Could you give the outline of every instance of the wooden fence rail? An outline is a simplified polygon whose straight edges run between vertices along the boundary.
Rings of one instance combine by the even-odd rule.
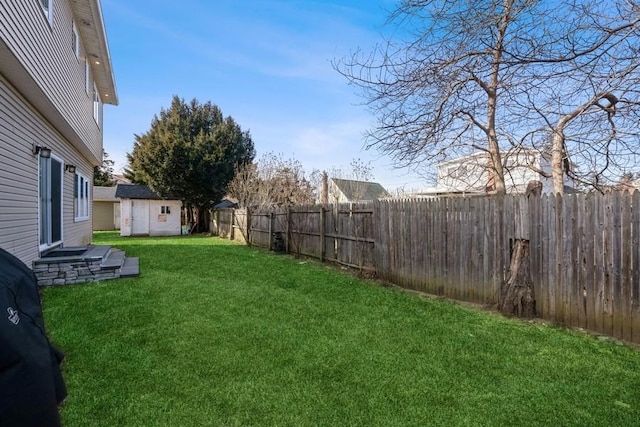
[[[249,212],[230,214],[225,210],[214,212],[212,230],[222,237],[238,239],[238,233],[249,244],[272,249],[273,233],[282,232],[288,252],[317,258],[375,272],[377,277],[405,287],[460,300],[490,305],[498,304],[499,292],[509,267],[511,252],[516,239],[529,239],[531,277],[533,282],[538,316],[564,325],[582,328],[640,344],[640,191],[600,194],[573,194],[562,197],[545,195],[528,199],[523,196],[455,198],[438,198],[419,200],[391,200],[367,204],[299,207],[259,213]]]

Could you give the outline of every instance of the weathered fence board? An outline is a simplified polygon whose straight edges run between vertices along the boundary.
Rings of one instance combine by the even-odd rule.
[[[621,194],[622,199],[621,202],[621,242],[622,246],[621,261],[621,295],[620,295],[622,306],[622,338],[627,341],[630,341],[632,337],[632,302],[631,283],[632,273],[631,269],[632,263],[632,245],[631,214],[632,206],[630,193],[626,192]]]
[[[605,302],[604,304],[605,294],[604,286],[605,276],[605,232],[604,228],[605,224],[605,202],[604,197],[594,197],[595,219],[594,229],[595,253],[594,267],[595,301],[595,306],[594,315],[596,327],[595,331],[601,333],[605,332],[604,320]]]
[[[585,198],[585,208],[583,221],[584,225],[583,231],[585,244],[584,259],[584,278],[583,291],[586,321],[585,328],[591,330],[596,330],[595,314],[596,300],[596,292],[595,279],[596,275],[595,262],[596,255],[595,250],[595,237],[594,230],[596,230],[594,219],[595,214],[595,210],[593,197],[589,195]]]
[[[635,191],[632,197],[632,209],[631,230],[633,235],[632,240],[632,264],[631,297],[632,335],[631,342],[640,343],[640,191]]]

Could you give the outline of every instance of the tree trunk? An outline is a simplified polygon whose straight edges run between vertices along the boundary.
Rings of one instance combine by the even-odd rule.
[[[189,227],[189,234],[191,234],[198,231],[197,230],[199,219],[199,209],[191,205],[186,207],[186,217],[187,223]]]
[[[325,207],[328,203],[328,176],[326,171],[323,171],[321,180],[320,203]]]
[[[552,149],[551,164],[553,184],[553,193],[556,194],[564,194],[564,170],[563,166],[564,148],[564,134],[562,128],[563,124],[559,122],[558,126],[553,135]]]
[[[514,246],[511,256],[509,271],[507,279],[502,285],[500,291],[499,310],[506,315],[515,315],[519,317],[535,317],[536,313],[534,287],[530,272],[530,243],[528,239],[528,231],[529,209],[524,209],[520,214],[524,225],[520,224],[519,233],[515,235]],[[533,180],[528,183],[526,191],[527,199],[534,197],[540,197],[542,193],[542,182]]]
[[[492,174],[493,182],[493,188],[497,195],[506,195],[506,189],[504,173],[498,142],[494,132],[490,132],[489,145],[489,151],[490,163],[489,167]]]
[[[529,241],[524,239],[517,239],[512,254],[508,276],[506,281],[501,288],[500,311],[507,315],[515,315],[519,317],[535,317],[536,313],[534,289],[530,274],[529,251]]]

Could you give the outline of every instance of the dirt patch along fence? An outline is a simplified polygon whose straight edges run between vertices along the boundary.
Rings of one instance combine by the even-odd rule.
[[[498,305],[500,289],[505,281],[515,241],[523,238],[529,241],[529,272],[534,288],[537,315],[560,324],[589,330],[640,344],[640,191],[599,194],[577,194],[531,198],[516,196],[505,197],[439,198],[419,200],[392,200],[360,205],[310,206],[246,214],[247,244],[273,249],[273,233],[281,232],[288,252],[335,262],[375,273],[377,277],[404,287],[460,300],[489,305]],[[243,227],[223,221],[238,221],[243,215],[218,215],[219,229],[230,236],[229,230],[237,230]]]

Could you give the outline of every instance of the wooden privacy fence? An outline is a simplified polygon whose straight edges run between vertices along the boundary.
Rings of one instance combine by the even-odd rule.
[[[600,194],[578,194],[529,198],[522,196],[457,198],[439,198],[419,200],[389,200],[367,205],[315,206],[256,213],[211,215],[218,220],[219,235],[230,236],[232,231],[243,227],[232,222],[245,218],[247,243],[266,248],[272,247],[273,233],[281,231],[289,252],[337,262],[354,267],[375,271],[377,277],[405,287],[460,300],[490,305],[498,304],[500,288],[506,277],[515,239],[529,239],[531,277],[534,287],[537,315],[564,325],[582,328],[640,344],[640,191]]]
[[[373,204],[346,204],[334,206],[310,206],[274,209],[264,212],[251,212],[246,209],[221,209],[212,211],[210,230],[220,237],[241,241],[251,245],[273,250],[275,233],[280,233],[285,242],[285,250],[290,253],[330,261],[365,270],[375,270],[374,247]]]

